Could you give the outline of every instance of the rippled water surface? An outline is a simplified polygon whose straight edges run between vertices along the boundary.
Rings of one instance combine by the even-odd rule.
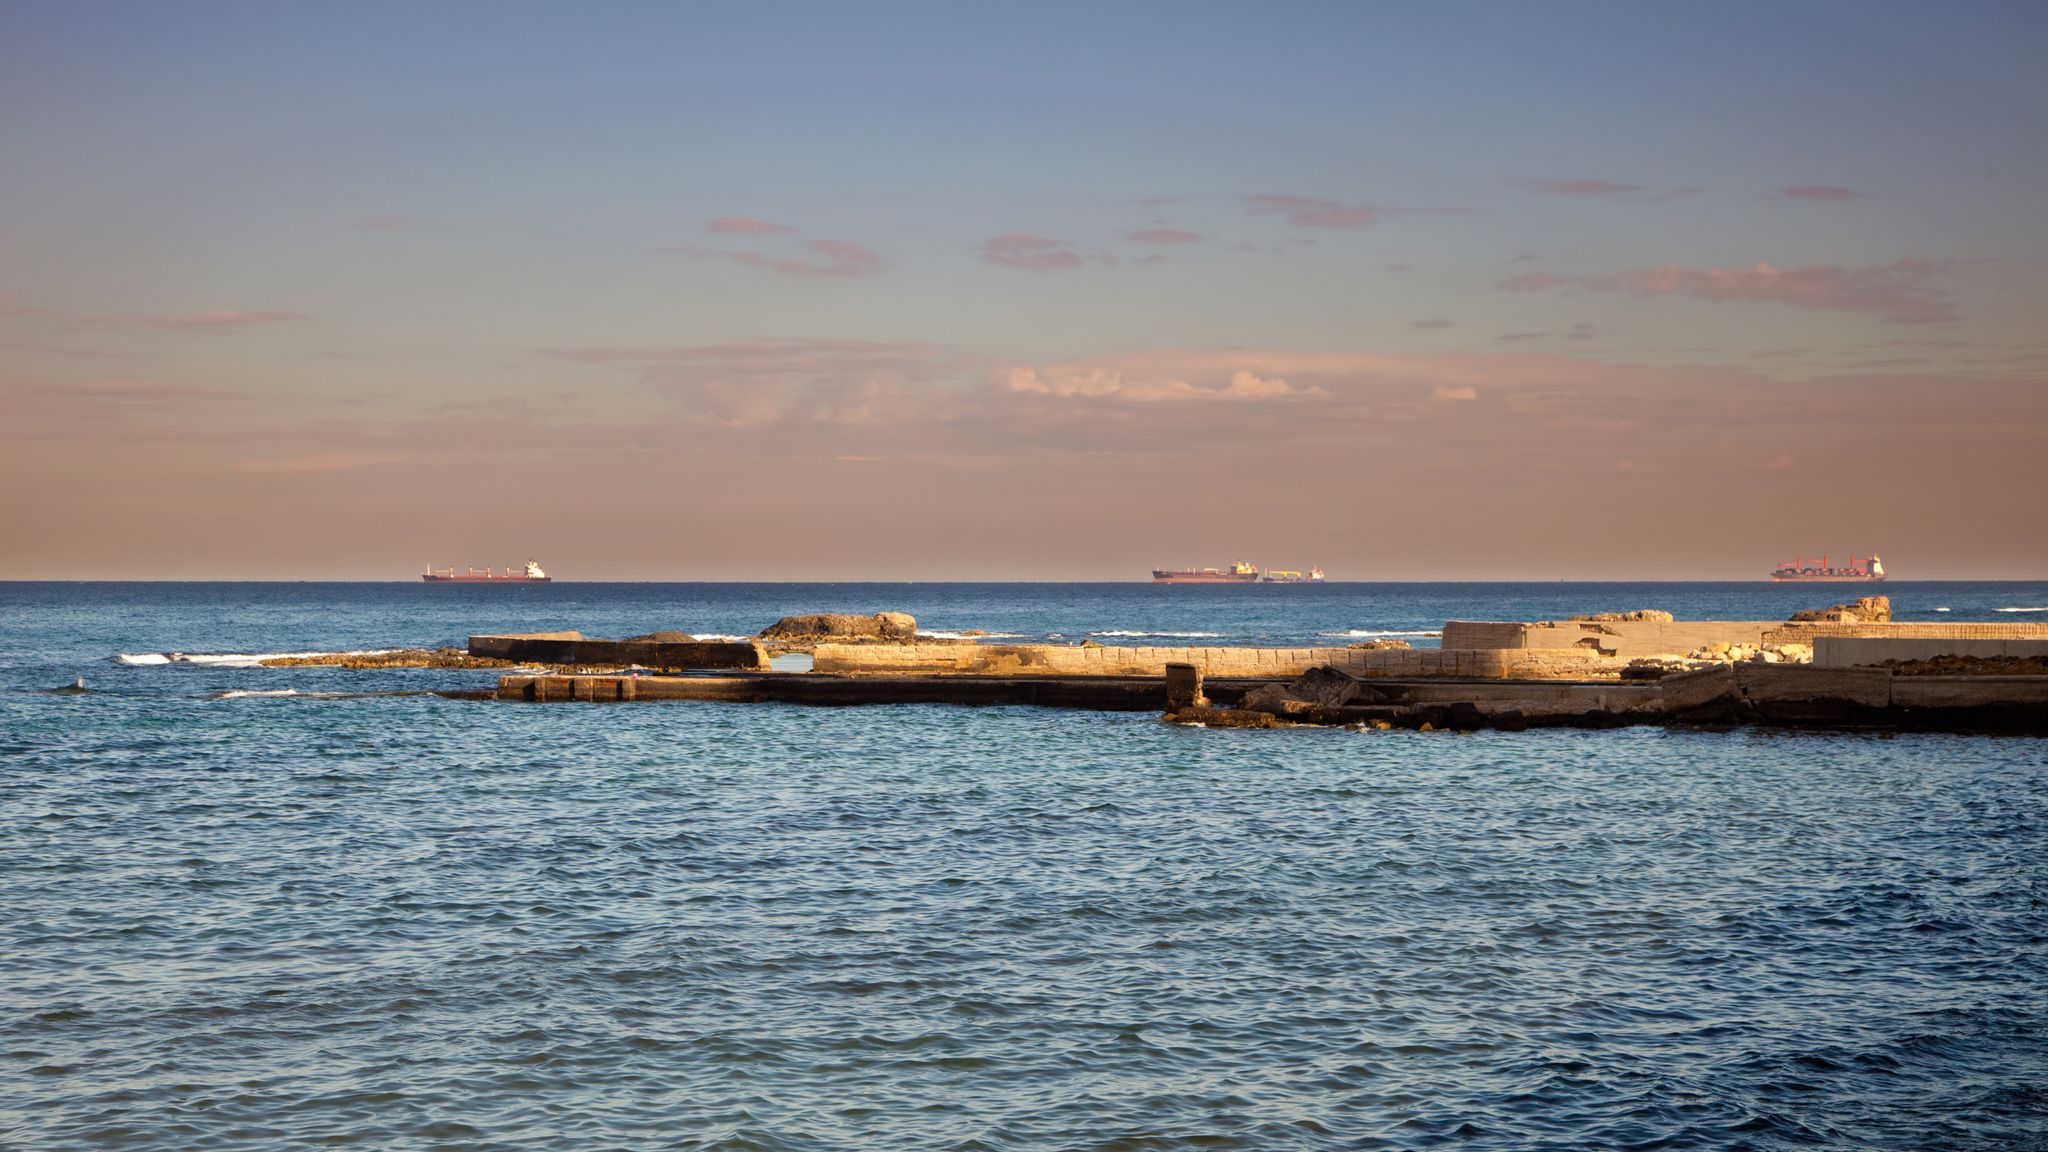
[[[930,706],[842,710],[684,704],[542,707],[413,697],[214,696],[221,691],[480,684],[479,674],[114,665],[115,652],[287,650],[459,640],[463,604],[297,591],[8,587],[0,596],[0,1148],[783,1148],[2048,1148],[2048,740],[1639,730],[1454,734],[1174,730],[1148,716]],[[1119,627],[1132,604],[1096,600],[1012,614],[1015,630],[1317,631],[1414,623],[1436,613],[1387,593],[1306,607],[1200,601]],[[597,632],[697,624],[645,592],[582,607]],[[709,624],[759,615],[753,601],[696,608]],[[1989,598],[2048,604],[2039,586],[1992,587]],[[782,598],[779,610],[894,607]],[[964,603],[951,627],[1004,625]],[[37,692],[81,673],[99,693]]]

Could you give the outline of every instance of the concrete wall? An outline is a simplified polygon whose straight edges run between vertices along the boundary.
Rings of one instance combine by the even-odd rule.
[[[1446,649],[1548,650],[1582,648],[1623,660],[1663,654],[1682,654],[1715,644],[1812,643],[1823,637],[1906,639],[2048,639],[2048,623],[1913,622],[1909,623],[1791,623],[1776,621],[1549,621],[1528,623],[1451,621],[1443,627],[1442,646]]]
[[[1582,649],[1624,660],[1657,655],[1682,654],[1717,643],[1754,645],[1762,642],[1767,631],[1783,626],[1774,621],[1601,621],[1597,622],[1553,621],[1527,623],[1451,621],[1443,627],[1442,646],[1446,648],[1545,650]]]
[[[501,659],[509,659],[518,642],[530,640],[577,641],[582,639],[581,633],[576,631],[562,631],[520,634],[471,635],[468,641],[468,652],[473,656]]]
[[[1845,667],[1879,665],[1892,660],[1904,661],[1927,660],[1942,656],[1986,657],[2048,657],[2048,639],[1992,639],[1907,637],[1887,638],[1823,636],[1814,640],[1814,664],[1826,667]]]
[[[1164,677],[1167,663],[1193,664],[1211,678],[1292,678],[1314,667],[1331,665],[1363,677],[1456,677],[1573,679],[1615,674],[1620,664],[1585,650],[1514,651],[1500,650],[1299,648],[1085,647],[1054,645],[978,645],[952,644],[866,645],[821,644],[813,651],[815,672],[858,675],[964,675],[987,676],[1076,675]]]

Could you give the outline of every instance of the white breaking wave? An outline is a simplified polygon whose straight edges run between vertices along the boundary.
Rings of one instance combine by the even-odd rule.
[[[1947,607],[1938,607],[1932,610],[1938,613],[1947,613],[1951,611],[1951,609]]]
[[[220,699],[231,699],[247,697],[283,697],[296,696],[300,694],[296,689],[284,689],[260,690],[229,690],[218,694],[213,698]]]
[[[235,654],[189,654],[177,652],[163,653],[118,654],[113,658],[117,664],[136,666],[187,664],[198,666],[237,668],[259,668],[265,660],[330,656],[335,657],[377,655],[396,650],[350,650],[342,652],[310,652]]]
[[[1339,632],[1323,632],[1318,635],[1334,637],[1359,638],[1428,637],[1440,637],[1442,632],[1431,630],[1396,630],[1353,629]]]
[[[920,629],[917,634],[921,639],[926,637],[943,640],[968,640],[991,639],[1021,638],[1026,634],[999,632],[985,632],[974,636],[962,631],[938,630],[926,630]]]
[[[1223,634],[1214,632],[1169,631],[1106,630],[1090,632],[1090,636],[1134,638],[1139,637],[1201,638],[1216,638]]]
[[[707,633],[691,633],[697,642],[718,643],[747,642],[757,637],[725,634]]]
[[[2021,613],[2048,612],[2048,607],[2001,607],[1993,610],[2002,613]]]

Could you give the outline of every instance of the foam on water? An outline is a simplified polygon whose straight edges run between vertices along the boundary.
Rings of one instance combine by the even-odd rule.
[[[112,659],[117,664],[139,667],[180,664],[207,667],[232,668],[256,668],[264,666],[264,661],[288,659],[382,655],[395,649],[353,649],[344,651],[312,651],[257,653],[209,653],[191,654],[179,652],[149,653],[118,653]]]

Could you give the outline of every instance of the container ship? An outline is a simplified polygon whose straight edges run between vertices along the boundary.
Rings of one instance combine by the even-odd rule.
[[[469,582],[498,584],[511,583],[548,583],[552,580],[536,562],[529,560],[525,565],[522,573],[508,564],[501,575],[488,565],[480,571],[472,566],[459,575],[452,566],[436,571],[430,564],[421,579],[429,583],[452,582]]]
[[[1168,584],[1195,583],[1255,583],[1259,581],[1261,571],[1255,566],[1239,560],[1228,569],[1211,568],[1189,569],[1153,569],[1153,582]]]
[[[1263,582],[1285,584],[1310,583],[1324,583],[1325,575],[1319,567],[1312,566],[1306,574],[1293,570],[1268,570],[1263,577]]]
[[[1852,554],[1846,567],[1832,567],[1825,555],[1816,563],[1804,557],[1794,561],[1782,563],[1771,572],[1773,582],[1881,582],[1887,578],[1880,558],[1873,554],[1865,560],[1860,560]]]

